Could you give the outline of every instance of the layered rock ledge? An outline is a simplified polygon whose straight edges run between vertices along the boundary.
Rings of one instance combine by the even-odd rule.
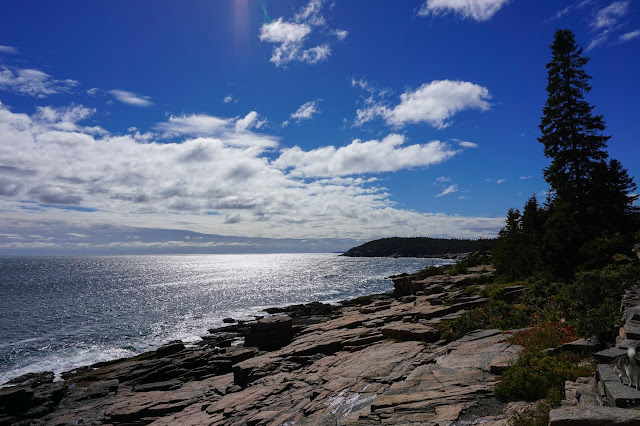
[[[485,303],[487,299],[463,294],[465,287],[490,274],[492,270],[484,265],[464,276],[437,276],[421,282],[403,277],[394,280],[395,294],[374,295],[343,302],[338,306],[316,303],[269,309],[271,316],[248,323],[226,319],[224,327],[214,329],[197,344],[187,347],[180,341],[171,342],[157,350],[131,358],[96,364],[64,373],[62,381],[54,382],[52,373],[22,376],[0,390],[0,424],[88,425],[92,424],[163,425],[354,425],[387,424],[462,425],[506,425],[513,414],[523,409],[525,403],[502,404],[492,395],[500,373],[516,360],[522,348],[505,342],[505,336],[500,330],[478,330],[448,344],[441,340],[436,325],[444,319],[451,319]],[[580,401],[598,401],[596,380],[588,378],[581,382],[567,385],[567,408],[554,413],[554,424],[575,424],[575,417],[593,418],[601,408],[580,412]],[[632,413],[614,413],[626,422],[636,420]],[[628,312],[629,321],[636,321],[633,311]],[[523,290],[513,287],[514,295]]]

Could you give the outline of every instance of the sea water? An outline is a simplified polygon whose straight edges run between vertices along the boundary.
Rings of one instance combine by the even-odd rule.
[[[254,255],[115,256],[59,257],[0,257],[0,385],[13,378],[29,372],[54,371],[58,377],[60,373],[81,366],[128,356],[154,349],[171,340],[179,339],[187,343],[197,341],[210,328],[222,325],[222,318],[251,319],[268,307],[316,301],[333,303],[362,295],[390,291],[393,287],[388,275],[416,271],[428,265],[447,263],[443,260],[410,258],[352,258],[331,254],[260,254]]]

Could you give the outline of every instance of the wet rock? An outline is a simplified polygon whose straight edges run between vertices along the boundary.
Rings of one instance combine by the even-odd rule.
[[[32,405],[34,394],[34,390],[28,386],[22,386],[18,387],[0,388],[0,413],[5,413],[10,415],[14,415],[24,413],[30,409]]]
[[[251,325],[249,333],[245,338],[245,346],[254,346],[261,350],[267,350],[269,351],[278,349],[288,344],[291,340],[293,336],[292,325],[292,318],[288,316],[271,316],[273,317],[264,318]]]
[[[235,323],[236,321],[235,319],[228,317],[227,318],[223,318],[223,323],[228,324]]]
[[[182,341],[176,340],[178,341],[173,341],[158,348],[155,352],[158,357],[162,357],[174,354],[185,349],[185,347]]]
[[[48,383],[52,383],[54,379],[54,373],[51,371],[45,371],[47,372],[33,373],[29,373],[15,378],[5,383],[4,385],[9,385],[13,386],[18,385],[31,385],[32,387],[36,387],[41,384]]]

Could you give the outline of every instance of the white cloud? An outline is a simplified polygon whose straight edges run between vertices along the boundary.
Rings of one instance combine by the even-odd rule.
[[[532,179],[532,176],[520,176],[520,178],[518,179],[523,180],[527,180]]]
[[[139,95],[131,92],[122,90],[115,89],[108,92],[113,95],[115,99],[123,103],[135,106],[144,107],[154,105],[149,99],[151,97]]]
[[[592,3],[595,0],[581,0],[558,11],[554,16],[544,21],[549,22],[558,20],[564,16],[577,9],[580,9]]]
[[[290,45],[301,43],[311,31],[311,27],[306,24],[302,24],[283,21],[283,17],[278,19],[270,23],[263,25],[260,29],[260,40],[273,43],[280,43]]]
[[[457,184],[452,184],[443,189],[443,191],[435,195],[434,197],[439,198],[448,194],[454,193],[458,192],[458,188]]]
[[[440,177],[439,177],[435,180],[434,185],[437,185],[452,181],[451,180],[451,178],[443,176],[442,176]]]
[[[307,102],[299,107],[295,112],[291,114],[290,118],[295,119],[299,121],[309,119],[311,119],[314,114],[319,113],[317,109],[317,103],[320,101],[319,100],[311,101]]]
[[[495,182],[500,185],[501,184],[507,181],[507,179],[501,178],[503,179],[499,179]]]
[[[619,42],[627,42],[637,38],[640,38],[640,29],[634,31],[626,33],[620,36],[619,40],[621,41]]]
[[[277,146],[277,139],[266,135],[260,135],[247,131],[252,128],[259,129],[267,123],[266,119],[260,120],[258,112],[250,111],[245,117],[239,118],[223,118],[202,114],[198,114],[175,116],[171,115],[167,121],[156,124],[155,129],[159,132],[162,138],[185,137],[183,136],[198,137],[223,137],[228,143],[236,146],[273,147]]]
[[[168,121],[156,124],[155,129],[161,132],[164,137],[171,137],[188,135],[191,136],[218,135],[229,130],[232,124],[232,120],[203,114],[191,114],[193,115],[170,116]]]
[[[80,126],[77,124],[95,114],[96,110],[85,107],[81,105],[72,105],[68,107],[61,107],[57,108],[49,106],[41,107],[37,107],[35,117],[40,124],[49,128],[69,132],[80,132],[103,135],[109,133],[100,126]]]
[[[592,27],[596,29],[610,28],[618,24],[619,19],[626,15],[629,9],[630,1],[615,1],[608,6],[601,9],[597,12],[591,24]]]
[[[99,91],[99,89],[97,88],[91,88],[86,91],[87,94],[91,96],[95,96]]]
[[[0,54],[12,54],[10,55],[16,54],[18,53],[18,49],[12,46],[0,45]]]
[[[348,31],[344,30],[339,30],[337,29],[332,32],[336,35],[335,36],[340,40],[344,40],[347,37],[348,33]]]
[[[623,1],[615,1],[609,5],[601,9],[596,12],[593,19],[590,24],[592,30],[596,33],[586,50],[589,51],[597,47],[607,44],[612,34],[618,32],[624,26],[619,22],[628,12],[630,8],[630,0]],[[623,42],[629,40],[623,40],[621,36],[618,41]]]
[[[362,142],[357,139],[347,146],[340,147],[328,146],[308,151],[304,151],[298,147],[285,149],[277,160],[273,162],[274,167],[284,170],[290,169],[291,175],[309,177],[341,176],[358,174],[387,172],[416,167],[425,167],[440,163],[454,156],[457,152],[441,141],[434,141],[426,144],[403,146],[405,139],[404,135],[392,134],[379,141],[373,140]]]
[[[471,18],[477,21],[486,21],[492,18],[498,10],[505,6],[511,0],[427,0],[418,11],[419,16],[437,15],[452,12],[462,16],[464,18]]]
[[[237,132],[243,132],[247,130],[252,128],[259,129],[265,124],[266,124],[266,120],[260,120],[257,111],[252,111],[247,114],[244,118],[238,119],[235,124],[235,128]]]
[[[58,80],[54,79],[49,75],[41,71],[34,69],[19,69],[15,72],[5,67],[0,67],[0,90],[7,90],[21,94],[28,95],[40,98],[45,98],[50,95],[70,92],[73,87],[77,86],[78,82],[74,80]]]
[[[389,194],[374,180],[353,175],[429,166],[450,158],[456,152],[441,142],[404,146],[402,135],[391,135],[380,141],[354,142],[342,148],[327,147],[305,152],[298,148],[284,149],[280,154],[271,149],[279,144],[276,138],[251,131],[260,118],[253,111],[241,118],[222,118],[200,115],[172,117],[156,126],[159,132],[172,132],[182,139],[175,141],[138,140],[132,135],[99,134],[86,132],[80,124],[91,119],[94,110],[78,105],[62,108],[45,107],[32,115],[15,113],[0,104],[0,215],[4,233],[15,235],[50,235],[46,230],[65,229],[69,232],[89,235],[102,225],[138,227],[148,229],[180,229],[209,234],[263,238],[346,238],[369,239],[383,236],[416,235],[474,237],[495,235],[503,223],[503,218],[479,218],[423,213],[395,208]],[[215,136],[193,134],[213,132]]]
[[[321,14],[325,0],[311,0],[299,13],[295,14],[293,20],[286,20],[282,17],[261,26],[259,37],[261,41],[275,44],[270,61],[277,66],[285,65],[290,62],[297,61],[313,64],[326,60],[331,53],[330,43],[335,41],[335,39],[342,40],[348,35],[348,31],[328,29],[326,24],[326,20]],[[316,46],[308,46],[311,33],[325,40]]]
[[[223,100],[224,103],[229,103],[233,101],[233,97],[229,95],[227,96],[225,96],[225,98]]]
[[[399,127],[409,124],[425,122],[438,129],[443,129],[451,124],[450,119],[457,113],[463,110],[472,108],[483,110],[487,110],[491,107],[488,101],[491,97],[487,88],[469,82],[445,80],[437,80],[423,85],[414,91],[408,91],[400,95],[401,103],[393,107],[389,107],[380,102],[374,103],[362,109],[357,110],[356,125],[360,125],[377,117],[382,117],[388,125]]]
[[[464,148],[478,148],[479,146],[479,145],[473,142],[467,141],[456,140],[457,143]]]
[[[300,60],[307,63],[314,64],[321,61],[325,60],[329,56],[331,52],[330,47],[326,44],[314,47],[302,51],[301,53]]]

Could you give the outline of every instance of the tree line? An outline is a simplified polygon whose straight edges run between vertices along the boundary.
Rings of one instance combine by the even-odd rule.
[[[594,114],[594,107],[585,98],[591,88],[585,67],[589,60],[577,44],[572,30],[562,29],[557,31],[551,47],[552,57],[547,66],[548,73],[547,100],[542,112],[539,141],[550,164],[544,170],[544,177],[549,186],[549,193],[542,204],[534,194],[526,203],[522,211],[513,208],[508,211],[505,227],[500,231],[493,255],[493,261],[498,273],[507,279],[519,279],[533,276],[571,280],[578,271],[602,267],[614,260],[625,260],[639,234],[639,210],[634,204],[638,197],[634,192],[636,185],[618,160],[610,158],[606,149],[610,136],[605,134],[606,127],[603,116]]]

